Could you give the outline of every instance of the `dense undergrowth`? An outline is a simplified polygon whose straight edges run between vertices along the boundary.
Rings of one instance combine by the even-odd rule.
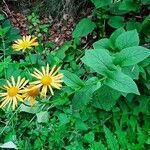
[[[47,26],[37,31],[39,35],[37,39],[34,34],[34,20],[32,26],[30,26],[30,32],[32,36],[27,36],[21,37],[19,30],[12,26],[10,20],[6,18],[4,14],[0,14],[0,84],[1,88],[0,95],[1,106],[0,113],[0,148],[11,148],[23,150],[57,150],[61,149],[68,150],[129,150],[146,150],[150,149],[150,49],[150,15],[149,17],[150,4],[150,0],[100,0],[91,0],[93,9],[91,16],[80,20],[76,26],[72,34],[72,40],[65,42],[62,46],[57,47],[51,42],[44,39],[42,35],[45,35],[49,30]],[[40,24],[35,18],[36,27]],[[82,41],[88,39],[86,43]],[[31,15],[28,19],[31,20]]]

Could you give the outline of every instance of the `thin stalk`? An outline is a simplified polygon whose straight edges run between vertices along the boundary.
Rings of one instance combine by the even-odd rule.
[[[5,37],[1,36],[3,49],[3,56],[4,60],[3,58],[4,64],[4,69],[5,79],[6,77],[6,66],[5,65],[6,53],[5,54],[6,48],[4,38]]]

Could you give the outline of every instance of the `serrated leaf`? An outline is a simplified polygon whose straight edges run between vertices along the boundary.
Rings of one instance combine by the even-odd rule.
[[[112,88],[121,92],[128,93],[133,93],[139,95],[139,93],[136,83],[128,76],[120,71],[112,71],[107,73],[108,77],[108,78],[105,83],[108,86]]]
[[[150,50],[140,46],[134,46],[132,47],[126,48],[121,51],[121,52],[116,55],[114,62],[115,64],[119,64],[121,66],[129,66],[134,65],[142,61],[149,56],[150,56]]]
[[[112,59],[110,55],[109,56],[109,52],[105,49],[95,49],[93,50],[88,50],[85,52],[85,56],[81,59],[83,63],[90,67],[92,69],[96,72],[100,74],[105,75],[105,73],[110,67],[111,69],[113,62],[112,64]]]
[[[132,31],[128,31],[123,33],[117,37],[115,44],[116,47],[120,50],[133,46],[138,46],[139,44],[139,38],[138,34],[136,30],[130,30]]]
[[[96,26],[94,22],[93,22],[89,19],[87,18],[85,18],[81,20],[80,21],[76,26],[73,32],[73,38],[78,38],[86,36],[93,31]]]
[[[96,81],[96,78],[93,78],[89,79],[87,82],[86,80],[86,84],[85,87],[84,87],[77,92],[75,94],[72,101],[72,105],[74,109],[79,109],[88,104],[90,101],[93,95],[94,91],[95,91],[100,88],[101,84],[99,81]]]
[[[104,85],[105,86],[103,86],[96,91],[95,91],[93,95],[94,95],[93,98],[93,106],[95,106],[97,108],[103,109],[107,111],[109,111],[116,103],[121,94],[119,94],[121,93],[109,87]]]
[[[60,113],[57,115],[60,122],[60,125],[64,125],[68,123],[70,120],[67,115],[63,113]]]
[[[94,141],[91,145],[89,150],[106,150],[106,148],[101,141],[97,142]]]
[[[79,88],[83,86],[84,86],[84,82],[76,75],[66,70],[62,70],[61,72],[62,72],[64,76],[63,79],[64,83],[68,86],[74,89]]]
[[[75,124],[75,128],[78,130],[85,131],[83,130],[88,130],[88,125],[81,120],[76,120]]]
[[[113,134],[108,128],[104,126],[104,130],[106,139],[108,146],[110,149],[111,150],[119,150],[119,146],[118,142],[116,138]]]

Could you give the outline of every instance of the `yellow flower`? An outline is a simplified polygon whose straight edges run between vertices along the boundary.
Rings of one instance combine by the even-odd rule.
[[[46,68],[42,67],[42,72],[38,71],[40,70],[35,69],[35,71],[31,75],[37,79],[38,79],[38,80],[31,83],[29,84],[31,84],[38,88],[41,88],[41,96],[46,97],[46,95],[48,90],[48,88],[53,96],[54,94],[53,89],[51,88],[60,89],[62,87],[61,82],[63,82],[62,80],[63,74],[59,73],[58,75],[58,72],[60,68],[61,67],[57,68],[56,67],[55,65],[50,71],[48,63],[47,66],[45,67]]]
[[[36,42],[37,37],[36,39],[36,37],[32,38],[31,38],[30,34],[29,36],[23,36],[23,38],[21,39],[16,40],[15,42],[16,43],[12,45],[12,48],[16,51],[21,51],[19,50],[25,51],[26,49],[30,49],[34,46],[38,46],[38,42]]]
[[[11,78],[11,82],[7,80],[7,85],[4,85],[2,89],[6,90],[4,91],[6,92],[0,93],[0,97],[2,98],[1,100],[2,102],[0,106],[0,108],[4,108],[7,104],[9,108],[10,106],[11,104],[13,109],[14,110],[17,105],[18,101],[23,101],[23,98],[21,94],[22,94],[22,90],[28,82],[29,81],[24,79],[26,78],[21,79],[20,75],[17,80],[17,82],[15,82],[15,80],[13,76]]]
[[[33,85],[31,85],[29,86],[26,88],[25,88],[23,96],[24,98],[24,100],[28,100],[29,101],[31,106],[33,106],[35,103],[35,99],[37,95],[38,97],[39,93],[39,88],[36,87],[35,89]]]

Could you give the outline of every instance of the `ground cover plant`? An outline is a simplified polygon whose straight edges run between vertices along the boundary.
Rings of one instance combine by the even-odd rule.
[[[53,21],[49,20],[44,23],[40,20],[40,12],[35,11],[35,3],[40,3],[42,8],[46,1],[38,2],[29,1],[28,7],[31,7],[31,12],[27,17],[29,34],[25,35],[11,23],[14,21],[10,19],[2,9],[0,16],[0,115],[0,149],[7,149],[34,150],[117,150],[146,150],[150,149],[150,15],[149,17],[150,4],[150,0],[91,0],[83,3],[90,7],[90,15],[79,18],[72,32],[72,39],[65,42],[61,45],[48,40]],[[2,2],[8,7],[6,1]],[[16,0],[13,4],[19,4]],[[68,19],[64,18],[66,24]],[[34,2],[34,7],[31,6]]]

